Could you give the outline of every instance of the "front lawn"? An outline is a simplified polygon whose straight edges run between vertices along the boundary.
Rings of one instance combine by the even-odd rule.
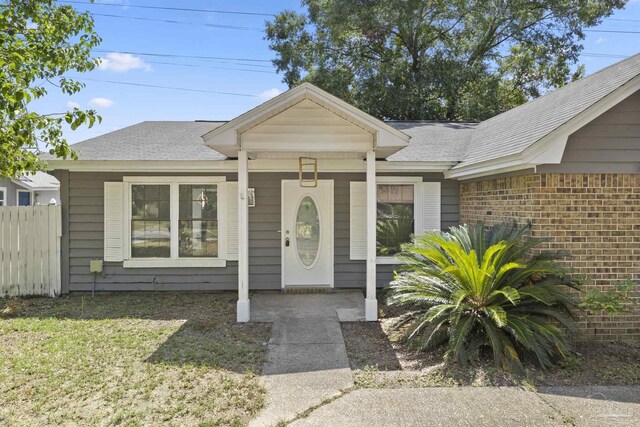
[[[76,295],[55,299],[0,300],[0,425],[243,425],[264,406],[265,391],[256,375],[264,362],[270,325],[257,323],[235,324],[235,294],[209,293],[124,293],[120,294]]]
[[[640,385],[640,345],[620,343],[577,343],[573,354],[561,364],[546,371],[534,366],[526,365],[524,374],[518,375],[506,373],[494,365],[488,353],[479,365],[465,367],[454,363],[444,364],[444,349],[421,352],[401,341],[402,333],[393,328],[394,323],[402,313],[402,310],[392,309],[383,304],[380,313],[380,322],[346,322],[341,324],[347,350],[357,386],[368,388],[423,387],[468,385],[479,386],[498,386],[521,385],[532,387],[544,385],[563,386],[594,385]]]

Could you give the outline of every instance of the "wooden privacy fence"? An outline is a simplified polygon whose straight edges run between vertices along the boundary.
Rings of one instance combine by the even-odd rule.
[[[61,288],[60,256],[61,212],[60,206],[32,206],[30,207],[0,207],[0,297],[40,295],[56,296],[60,294]]]

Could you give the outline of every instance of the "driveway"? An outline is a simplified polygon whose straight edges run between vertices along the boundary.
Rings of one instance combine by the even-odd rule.
[[[289,425],[297,427],[336,426],[364,427],[445,426],[578,426],[603,427],[625,426],[632,427],[640,425],[640,387],[591,387],[549,388],[534,392],[515,387],[453,387],[447,388],[399,389],[365,389],[355,390],[313,411],[305,418],[300,418]]]

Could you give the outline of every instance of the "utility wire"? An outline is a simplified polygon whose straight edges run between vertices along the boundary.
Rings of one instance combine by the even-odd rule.
[[[158,6],[138,5],[126,4],[104,3],[94,3],[82,1],[60,1],[61,3],[74,4],[80,4],[90,6],[102,6],[121,7],[145,9],[163,10],[208,13],[232,14],[241,15],[264,16],[271,17],[275,17],[275,14],[268,13],[248,12],[240,11],[222,10],[202,9],[188,8],[172,7]]]
[[[97,79],[90,78],[84,77],[79,78],[75,78],[75,80],[85,81],[89,81],[113,84],[153,88],[174,90],[181,91],[205,93],[234,96],[249,97],[257,97],[257,95],[242,93],[215,91],[200,89],[196,89],[166,86],[154,85],[138,83],[118,81]]]
[[[162,53],[152,52],[145,52],[123,51],[116,50],[94,49],[93,52],[104,53],[110,53],[114,52],[137,55],[146,56],[166,57],[177,58],[187,58],[191,59],[212,60],[239,61],[264,63],[271,62],[271,60],[267,59],[241,58],[225,57],[201,56],[183,55]]]
[[[640,34],[640,31],[622,30],[610,30],[590,29],[586,29],[585,32],[609,33],[632,34]]]
[[[247,69],[230,67],[226,67],[210,66],[194,64],[187,64],[170,62],[154,61],[145,61],[145,63],[152,64],[179,66],[196,68],[217,69],[241,71],[270,74],[277,74],[272,71],[259,70],[253,69]]]
[[[254,27],[248,27],[228,25],[190,22],[186,21],[182,21],[162,19],[141,17],[137,17],[121,15],[110,14],[96,13],[92,13],[93,16],[98,16],[112,18],[125,19],[165,23],[186,25],[197,26],[203,26],[211,28],[250,31],[262,32],[264,30],[262,28]]]

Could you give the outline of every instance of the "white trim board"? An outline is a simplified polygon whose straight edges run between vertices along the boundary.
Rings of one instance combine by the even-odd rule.
[[[162,173],[166,172],[237,173],[238,164],[237,160],[204,161],[89,161],[49,160],[48,165],[51,170],[68,170],[74,172],[151,172]],[[376,161],[376,172],[406,172],[421,173],[438,172],[443,173],[451,168],[457,162],[418,162]],[[365,162],[360,160],[340,160],[318,159],[319,173],[328,172],[336,173],[365,172],[366,168]],[[249,172],[298,172],[298,160],[261,160],[249,160]]]

